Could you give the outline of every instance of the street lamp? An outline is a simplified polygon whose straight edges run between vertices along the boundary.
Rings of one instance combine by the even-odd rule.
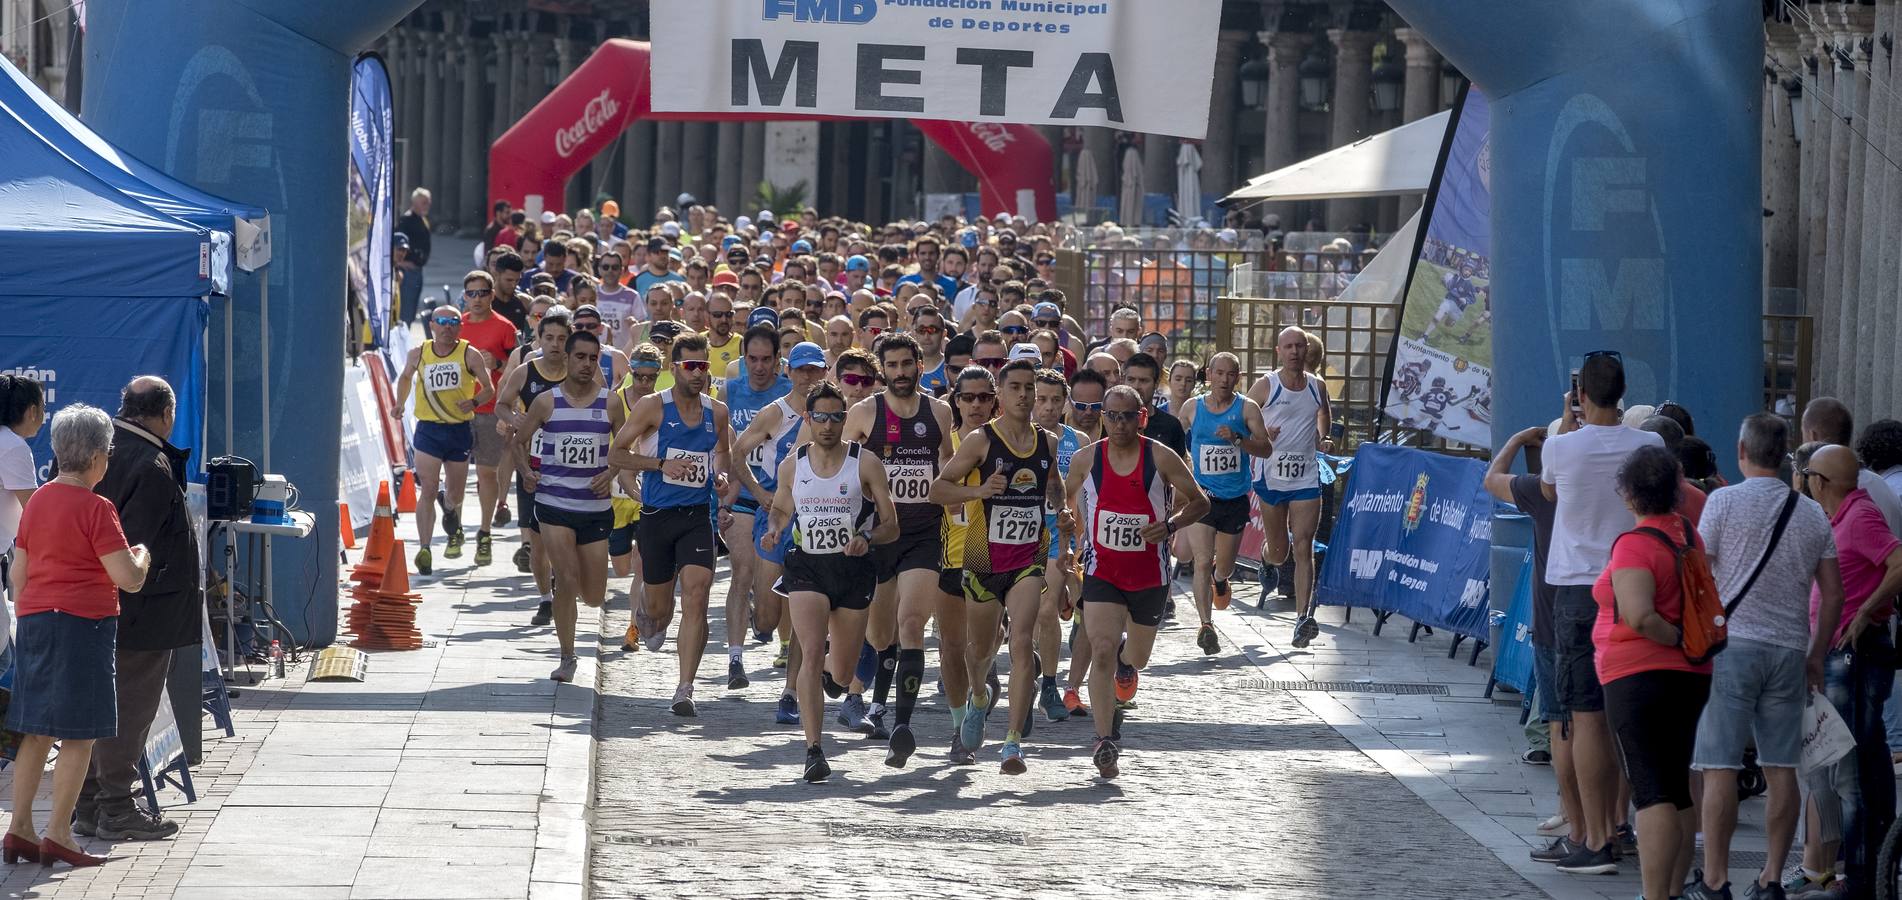
[[[1241,94],[1243,105],[1251,109],[1262,109],[1265,104],[1266,84],[1270,76],[1270,65],[1264,60],[1256,58],[1242,64],[1239,68],[1239,75],[1241,82]]]
[[[1327,108],[1331,68],[1327,58],[1320,52],[1317,44],[1298,66],[1301,102],[1303,107],[1309,110],[1321,110]]]
[[[1372,75],[1372,86],[1374,109],[1379,112],[1390,112],[1401,108],[1403,88],[1405,77],[1405,66],[1394,59],[1394,54],[1389,52],[1375,65]]]
[[[1441,90],[1442,106],[1450,106],[1457,101],[1458,95],[1465,81],[1463,74],[1455,67],[1449,63],[1444,63],[1441,69]]]

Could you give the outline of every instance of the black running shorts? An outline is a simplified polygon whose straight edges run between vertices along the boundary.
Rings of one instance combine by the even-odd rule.
[[[635,543],[641,557],[643,582],[647,584],[665,584],[673,582],[679,570],[691,566],[703,567],[711,571],[716,563],[715,542],[709,504],[699,504],[685,507],[665,508],[643,507],[637,526]]]

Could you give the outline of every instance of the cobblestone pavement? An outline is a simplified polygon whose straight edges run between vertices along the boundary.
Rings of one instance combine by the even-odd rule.
[[[1027,744],[1029,774],[1013,778],[999,774],[995,743],[980,751],[978,767],[953,768],[944,761],[951,728],[943,699],[933,693],[935,651],[915,721],[923,747],[904,772],[883,766],[883,744],[846,732],[828,718],[826,747],[836,775],[824,786],[798,781],[803,748],[796,728],[772,724],[781,682],[766,646],[748,650],[753,687],[736,693],[724,688],[723,625],[716,622],[699,686],[700,717],[680,720],[667,711],[677,669],[672,638],[659,654],[618,650],[628,610],[618,581],[603,643],[591,881],[594,897],[1058,896],[1451,897],[1527,898],[1545,896],[1286,692],[1269,689],[1258,651],[1267,648],[1233,610],[1216,613],[1225,649],[1205,658],[1194,648],[1192,624],[1165,627],[1127,724],[1122,777],[1104,784],[1089,763],[1090,725],[1040,722]],[[716,620],[725,577],[714,584]]]

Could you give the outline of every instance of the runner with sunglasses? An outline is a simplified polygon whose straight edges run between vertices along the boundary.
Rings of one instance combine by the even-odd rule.
[[[754,550],[756,517],[762,495],[753,493],[743,477],[731,480],[721,502],[730,515],[723,535],[728,551],[730,577],[726,600],[726,630],[729,689],[740,690],[750,686],[743,659],[750,611],[764,598],[754,593],[757,554]],[[748,329],[741,338],[744,356],[728,369],[744,366],[744,374],[730,376],[719,396],[727,404],[731,431],[736,434],[744,433],[762,409],[792,390],[792,380],[780,373],[779,342],[773,325],[767,323],[773,315],[767,310],[760,323]],[[760,463],[759,458],[739,457],[745,461],[735,472]],[[762,456],[766,449],[763,443],[752,452]],[[769,628],[759,640],[766,641],[771,633]]]
[[[1089,691],[1097,739],[1091,759],[1107,780],[1119,774],[1121,712],[1115,705],[1132,700],[1153,647],[1170,584],[1167,543],[1176,530],[1201,520],[1208,510],[1208,500],[1181,458],[1163,444],[1143,436],[1146,402],[1132,387],[1120,386],[1109,389],[1103,414],[1107,438],[1089,445],[1075,460],[1065,480],[1066,492],[1079,521],[1085,573],[1080,603],[1095,632],[1088,642],[1093,665]]]
[[[594,609],[605,603],[610,533],[613,529],[612,486],[617,474],[608,464],[609,440],[625,421],[620,406],[609,403],[610,391],[599,381],[597,363],[602,350],[600,339],[588,331],[572,333],[566,346],[570,366],[559,389],[542,394],[531,403],[517,435],[518,479],[535,493],[535,515],[553,574],[554,620],[561,656],[551,680],[572,682],[578,663],[576,652],[577,599]],[[530,453],[541,459],[539,468],[529,468],[523,463]]]
[[[711,376],[705,336],[690,333],[674,340],[671,357],[676,381],[672,389],[641,399],[615,440],[612,465],[641,473],[642,513],[637,532],[646,596],[635,612],[635,623],[648,650],[658,652],[675,612],[675,585],[680,585],[682,623],[678,637],[679,679],[671,708],[677,716],[697,716],[693,699],[694,679],[708,638],[707,607],[715,563],[714,510],[717,494],[729,469],[730,424],[726,405],[705,395]]]
[[[949,375],[944,349],[947,337],[946,324],[940,307],[927,304],[916,309],[912,315],[911,332],[918,346],[919,388],[941,398],[946,395]]]
[[[796,344],[787,355],[791,390],[762,409],[735,442],[732,456],[748,462],[733,472],[755,497],[772,497],[776,491],[778,467],[798,443],[810,390],[826,379],[827,370],[823,350],[813,342]],[[791,619],[782,615],[784,597],[774,586],[780,577],[792,535],[784,534],[777,546],[760,543],[768,527],[768,516],[755,514],[752,542],[757,551],[753,589],[756,605],[755,626],[762,632],[778,631],[781,645],[773,666],[788,668],[787,679],[775,713],[778,724],[800,724],[800,718],[793,688],[799,672],[799,656],[791,649]]]
[[[846,439],[859,442],[885,465],[898,518],[899,534],[894,542],[880,546],[874,553],[877,582],[868,628],[869,645],[877,649],[873,704],[868,713],[874,736],[883,730],[884,707],[895,676],[900,691],[886,764],[901,769],[917,746],[910,724],[924,672],[924,627],[940,606],[935,586],[943,556],[942,531],[944,508],[930,500],[930,485],[952,453],[953,416],[949,406],[919,390],[919,345],[910,335],[899,333],[884,337],[878,353],[887,388],[852,407],[845,428]]]
[[[404,408],[413,388],[417,424],[413,434],[418,490],[425,501],[416,506],[419,547],[413,560],[419,575],[432,574],[431,544],[434,532],[437,488],[446,482],[447,509],[443,520],[448,535],[445,557],[459,558],[463,541],[460,518],[474,438],[472,422],[477,408],[493,396],[488,364],[480,351],[461,338],[462,313],[452,307],[438,307],[431,317],[432,339],[410,351],[397,383],[397,408]],[[477,270],[465,278],[465,287],[490,283],[488,273]]]
[[[761,539],[762,548],[777,545],[790,526],[795,546],[787,553],[784,579],[789,598],[789,607],[802,658],[796,684],[806,747],[802,777],[809,782],[823,781],[832,773],[820,743],[824,694],[839,697],[861,643],[875,582],[871,546],[892,541],[900,530],[882,464],[858,444],[841,440],[847,416],[845,399],[837,387],[823,382],[810,390],[805,418],[812,440],[780,463],[767,532]]]
[[[878,389],[877,361],[867,350],[854,346],[843,350],[833,362],[833,375],[829,380],[840,389],[850,408],[866,400]],[[878,736],[878,727],[865,717],[869,709],[862,699],[867,685],[874,682],[877,671],[877,651],[868,644],[864,647],[846,701],[841,705],[839,719],[841,724],[872,736]]]
[[[982,502],[975,500],[963,503],[945,503],[942,534],[943,558],[938,585],[940,653],[940,672],[952,720],[953,731],[948,760],[955,765],[974,765],[976,746],[964,744],[963,724],[981,704],[985,708],[994,700],[995,686],[990,686],[986,696],[974,696],[968,646],[970,638],[962,586],[966,539],[971,521],[982,517]],[[972,366],[961,369],[952,391],[953,429],[950,440],[954,454],[962,442],[996,416],[997,405],[994,375],[984,368]],[[977,487],[981,480],[975,468],[962,479],[962,486]]]
[[[1047,503],[1060,508],[1058,540],[1069,535],[1070,516],[1062,498],[1062,481],[1054,476],[1054,438],[1031,423],[1036,364],[1026,358],[1008,362],[1000,372],[999,417],[962,443],[932,485],[931,499],[947,505],[982,500],[983,519],[965,537],[963,589],[967,602],[969,672],[986,672],[996,655],[998,622],[1007,610],[1010,614],[1011,683],[1008,726],[1001,754],[1003,774],[1022,774],[1026,769],[1020,742],[1034,706],[1034,638],[1051,534],[1045,529],[1041,510]],[[965,719],[963,736],[966,747],[981,745],[986,711],[980,703]],[[974,488],[960,482],[975,470],[983,481]]]
[[[1251,399],[1234,391],[1240,376],[1239,360],[1231,353],[1220,352],[1212,356],[1207,366],[1209,393],[1192,399],[1183,412],[1182,424],[1188,435],[1189,458],[1196,481],[1211,497],[1211,509],[1201,521],[1185,529],[1193,563],[1193,594],[1199,620],[1196,645],[1208,656],[1219,652],[1220,644],[1212,623],[1212,607],[1227,608],[1230,594],[1229,580],[1242,533],[1249,520],[1250,456],[1270,456],[1275,448],[1264,426],[1260,407]]]
[[[612,575],[617,578],[633,576],[636,580],[629,587],[630,608],[642,601],[639,560],[633,549],[640,513],[639,477],[631,472],[617,470],[612,492],[612,508],[614,515],[614,527],[609,536],[609,556]],[[633,347],[629,361],[629,372],[622,385],[613,392],[624,422],[639,399],[654,393],[657,379],[664,366],[659,349],[650,342]],[[639,636],[631,615],[622,646],[623,651],[633,652],[637,647]]]
[[[538,325],[537,338],[539,350],[506,376],[501,387],[502,403],[498,404],[498,427],[514,447],[525,410],[542,394],[552,390],[567,378],[566,342],[573,332],[567,310],[557,306],[551,308]],[[539,537],[539,526],[534,516],[533,486],[517,483],[516,498],[520,513],[517,522],[523,538],[523,549],[517,552],[515,560],[518,569],[531,572],[539,595],[538,606],[530,621],[531,627],[541,627],[552,623],[553,599],[548,559]],[[525,460],[531,468],[540,466],[539,456],[532,454]],[[512,462],[505,470],[512,473],[519,467]]]

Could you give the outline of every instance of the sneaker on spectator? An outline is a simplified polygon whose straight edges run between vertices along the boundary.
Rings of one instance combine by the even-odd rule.
[[[1521,759],[1525,764],[1537,766],[1549,766],[1553,762],[1550,752],[1541,748],[1530,748],[1522,754]]]

